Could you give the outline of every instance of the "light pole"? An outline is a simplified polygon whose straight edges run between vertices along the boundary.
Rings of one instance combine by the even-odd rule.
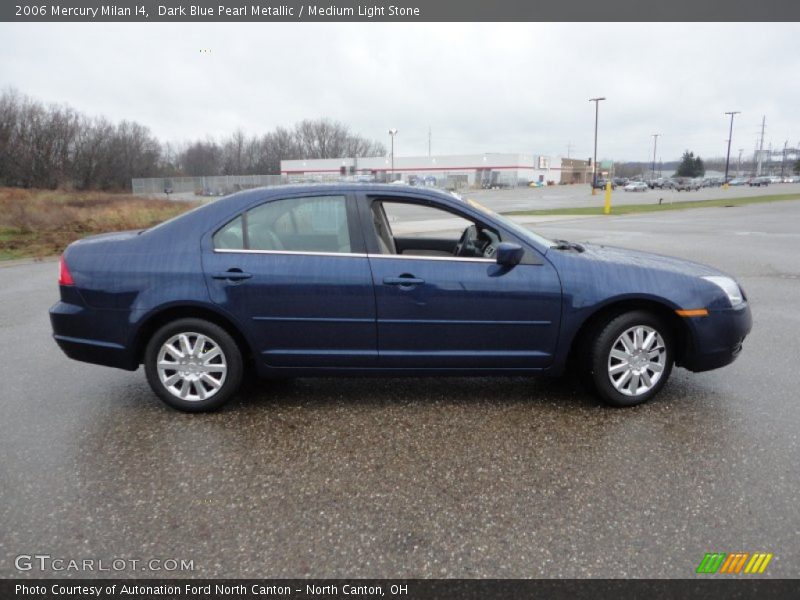
[[[596,108],[596,113],[594,135],[594,149],[593,162],[592,195],[596,195],[597,173],[597,137],[598,131],[599,109],[599,102],[605,100],[605,97],[589,98],[589,102],[595,102]]]
[[[657,133],[652,135],[654,138],[654,152],[653,157],[652,172],[652,176],[654,180],[655,178],[655,172],[656,174],[655,167],[656,160],[657,144],[657,139],[661,134]]]
[[[784,173],[784,169],[786,160],[786,156],[788,144],[788,140],[786,140],[785,143],[783,151],[781,166],[781,177],[783,180]]]
[[[725,188],[727,189],[728,185],[729,162],[730,156],[730,152],[732,137],[732,130],[734,117],[736,114],[740,114],[740,111],[731,111],[729,112],[725,112],[726,115],[730,115],[730,125],[728,142],[727,147],[726,161],[724,183]]]
[[[741,177],[741,164],[742,154],[744,149],[739,148],[739,153],[738,162],[737,173],[737,177]]]
[[[395,127],[394,129],[389,129],[388,133],[389,133],[391,140],[391,162],[392,180],[394,180],[394,138],[398,131]]]

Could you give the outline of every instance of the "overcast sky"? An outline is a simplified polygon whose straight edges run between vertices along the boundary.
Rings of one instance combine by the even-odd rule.
[[[752,154],[763,114],[767,124],[766,141],[778,146],[800,143],[800,24],[313,24],[309,23],[247,24],[19,24],[1,23],[0,30],[0,83],[43,101],[68,104],[84,113],[141,122],[162,140],[179,142],[206,136],[222,137],[237,128],[258,134],[308,118],[329,117],[344,122],[356,132],[388,144],[388,128],[398,128],[396,155],[427,154],[428,126],[432,129],[433,153],[517,152],[562,155],[585,158],[592,153],[594,110],[589,97],[606,96],[600,107],[599,158],[652,160],[653,133],[660,133],[658,158],[669,161],[688,148],[705,157],[724,156],[728,131],[727,110],[742,110],[735,120],[732,153]]]

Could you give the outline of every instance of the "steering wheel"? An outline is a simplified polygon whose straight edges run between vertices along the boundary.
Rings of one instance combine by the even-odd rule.
[[[485,258],[494,258],[495,256],[497,247],[500,242],[499,236],[490,230],[484,229],[480,232],[480,236],[486,238],[486,242],[482,249],[482,256]]]
[[[469,255],[469,253],[474,247],[474,240],[477,239],[477,229],[475,225],[469,225],[462,233],[456,247],[454,254],[456,256],[464,256]]]

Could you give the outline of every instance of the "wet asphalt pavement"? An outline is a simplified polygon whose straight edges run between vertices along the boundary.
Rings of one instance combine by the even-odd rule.
[[[131,373],[69,361],[51,340],[46,309],[57,299],[55,262],[0,268],[0,453],[0,577],[95,576],[105,574],[17,571],[13,561],[19,554],[48,554],[61,559],[193,559],[193,573],[124,570],[115,575],[221,577],[692,577],[705,552],[773,552],[765,577],[800,577],[800,368],[800,201],[774,204],[550,223],[536,230],[552,237],[595,241],[676,255],[705,262],[737,276],[750,296],[755,326],[737,363],[717,371],[695,375],[678,368],[661,394],[648,405],[619,411],[601,406],[572,381],[541,378],[467,379],[303,379],[252,386],[218,414],[186,415],[167,409],[149,390],[142,371]]]

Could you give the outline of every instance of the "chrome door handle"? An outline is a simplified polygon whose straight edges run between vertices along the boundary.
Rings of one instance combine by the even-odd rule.
[[[244,272],[240,270],[228,270],[230,271],[221,272],[213,274],[212,277],[213,279],[222,280],[231,280],[235,281],[248,279],[252,277],[251,273]]]
[[[382,282],[386,285],[409,286],[423,284],[425,283],[423,279],[410,276],[402,276],[398,277],[385,277]]]

